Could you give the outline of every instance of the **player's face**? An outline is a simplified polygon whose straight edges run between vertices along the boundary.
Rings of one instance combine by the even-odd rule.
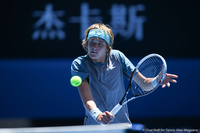
[[[106,42],[104,40],[97,38],[90,38],[88,41],[88,54],[90,58],[91,58],[93,62],[98,63],[103,63],[105,60],[106,54],[108,50]]]

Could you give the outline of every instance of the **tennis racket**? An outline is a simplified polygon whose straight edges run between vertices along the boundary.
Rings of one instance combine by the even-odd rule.
[[[166,74],[167,69],[167,65],[165,60],[161,55],[155,54],[150,54],[141,59],[137,65],[131,76],[128,86],[124,95],[120,102],[111,110],[112,115],[116,115],[118,111],[122,108],[122,106],[133,100],[139,97],[145,96],[151,93],[157,89],[160,85],[164,79]],[[127,99],[126,96],[128,95],[130,89],[133,95],[131,98]],[[134,84],[134,88],[132,88],[132,84]]]

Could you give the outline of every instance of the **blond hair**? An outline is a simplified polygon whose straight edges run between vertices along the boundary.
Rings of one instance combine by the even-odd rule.
[[[86,29],[85,33],[85,37],[82,42],[83,49],[87,52],[88,52],[87,46],[88,46],[87,38],[90,30],[95,29],[100,29],[104,31],[106,35],[108,33],[110,36],[110,44],[109,46],[106,42],[108,50],[108,54],[110,54],[110,52],[113,46],[114,39],[114,35],[110,26],[108,25],[106,25],[102,23],[96,23],[92,25],[87,29]]]

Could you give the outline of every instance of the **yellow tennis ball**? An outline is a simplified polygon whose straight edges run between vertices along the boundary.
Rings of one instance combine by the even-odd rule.
[[[77,76],[73,76],[70,80],[71,85],[75,87],[79,86],[82,82],[82,81],[81,77]]]

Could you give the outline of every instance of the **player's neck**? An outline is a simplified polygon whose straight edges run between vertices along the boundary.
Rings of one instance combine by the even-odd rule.
[[[106,54],[105,56],[101,56],[103,57],[96,59],[92,59],[89,55],[89,59],[90,58],[92,62],[97,63],[104,63],[106,59]]]

